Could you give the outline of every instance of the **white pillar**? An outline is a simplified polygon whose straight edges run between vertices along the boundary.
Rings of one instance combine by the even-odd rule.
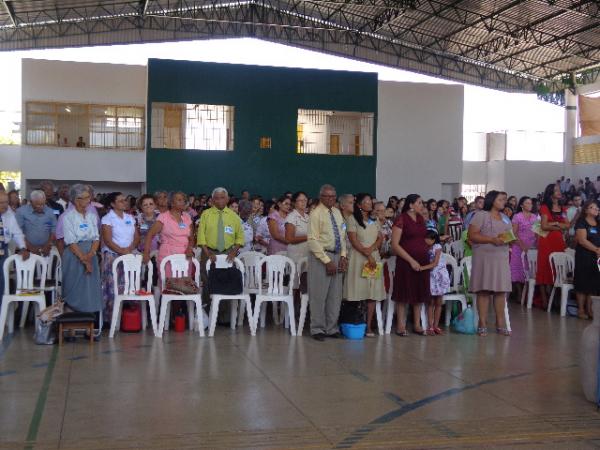
[[[566,178],[572,178],[572,183],[576,183],[573,177],[573,143],[577,133],[577,95],[573,94],[569,89],[565,89],[565,123],[564,146],[564,168],[563,172]]]

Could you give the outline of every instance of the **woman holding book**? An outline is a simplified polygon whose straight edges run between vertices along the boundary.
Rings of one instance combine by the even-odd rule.
[[[385,299],[385,291],[382,273],[382,265],[379,250],[383,240],[380,223],[377,219],[371,216],[373,209],[372,197],[365,193],[358,193],[356,197],[353,213],[347,220],[347,234],[352,247],[349,258],[348,269],[344,283],[343,298],[349,301],[367,301],[367,337],[373,337],[372,325],[376,302]]]
[[[490,191],[485,197],[483,210],[476,213],[470,223],[468,230],[469,239],[472,244],[473,253],[472,260],[472,268],[470,280],[470,291],[477,294],[477,305],[479,317],[478,336],[487,336],[487,318],[490,297],[493,298],[496,315],[496,327],[497,333],[506,336],[510,336],[510,332],[507,328],[504,313],[507,295],[512,290],[509,260],[509,243],[514,240],[511,221],[502,213],[507,201],[507,193],[496,191]]]

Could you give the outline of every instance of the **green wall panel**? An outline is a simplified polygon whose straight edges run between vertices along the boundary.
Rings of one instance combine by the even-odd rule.
[[[237,195],[242,189],[268,196],[275,196],[287,190],[304,190],[315,196],[320,185],[326,183],[334,184],[339,192],[375,192],[376,149],[373,156],[300,155],[296,153],[296,130],[297,112],[298,108],[369,112],[377,114],[377,74],[365,73],[280,68],[151,59],[148,64],[147,173],[148,191],[181,189],[187,192],[208,192],[217,186],[224,186]],[[172,150],[150,148],[151,102],[223,104],[235,106],[234,151],[220,151]],[[272,149],[259,149],[260,136],[271,136]]]

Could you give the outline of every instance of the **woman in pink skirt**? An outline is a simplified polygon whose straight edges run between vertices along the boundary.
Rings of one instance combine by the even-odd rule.
[[[511,279],[517,293],[517,301],[521,298],[523,287],[526,282],[526,273],[528,266],[523,266],[523,253],[536,246],[536,234],[532,231],[532,227],[538,218],[532,211],[533,204],[531,198],[524,196],[519,200],[517,211],[512,220],[513,231],[517,239],[511,246],[510,266],[511,272]]]

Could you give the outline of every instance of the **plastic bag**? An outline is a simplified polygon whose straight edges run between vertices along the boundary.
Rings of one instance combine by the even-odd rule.
[[[458,333],[467,334],[476,334],[476,329],[475,318],[473,309],[469,306],[463,311],[454,319],[452,324],[454,328]]]
[[[37,320],[35,327],[34,338],[35,344],[40,345],[51,345],[55,344],[56,340],[55,325],[54,321],[49,321]]]

